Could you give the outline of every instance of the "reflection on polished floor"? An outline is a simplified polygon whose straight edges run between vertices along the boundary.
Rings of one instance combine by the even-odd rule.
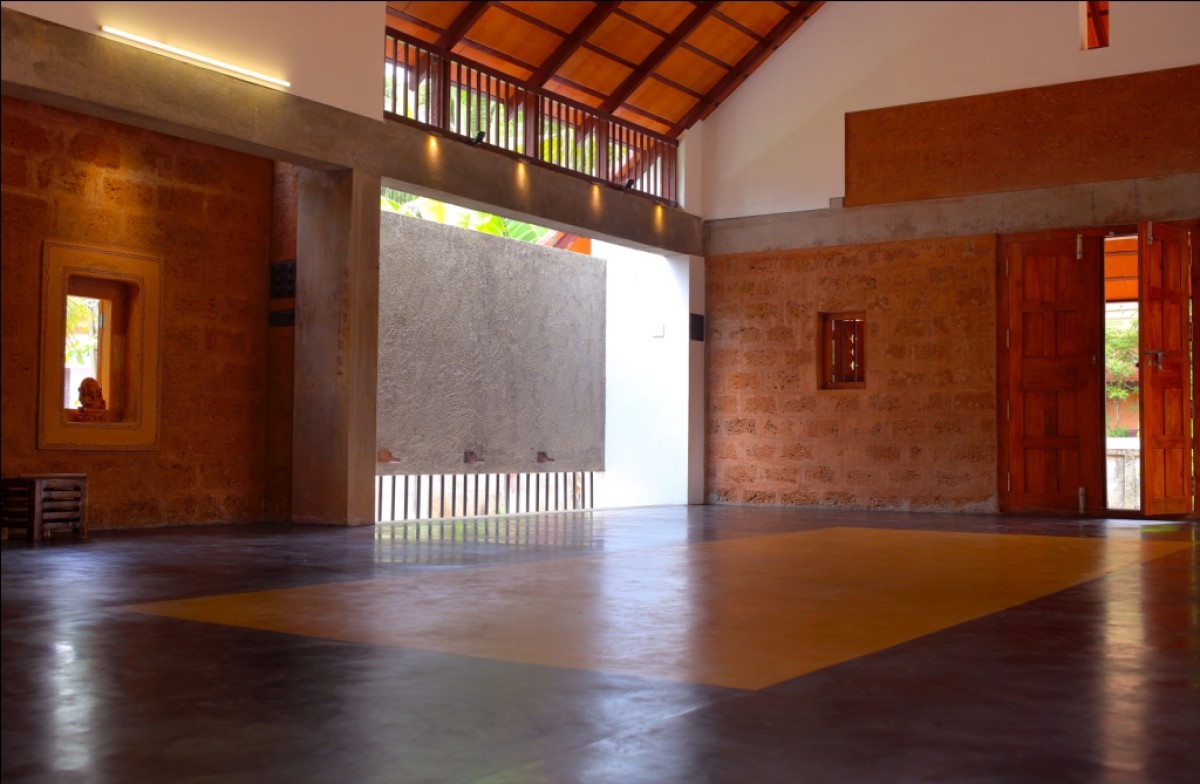
[[[3,542],[3,780],[17,782],[971,782],[1188,782],[1200,765],[1200,572],[1196,523],[804,511],[737,507],[676,507],[343,529],[249,526],[96,533],[89,542]]]

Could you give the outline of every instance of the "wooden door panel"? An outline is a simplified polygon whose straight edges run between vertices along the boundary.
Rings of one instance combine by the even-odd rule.
[[[1142,491],[1144,512],[1149,515],[1181,514],[1193,509],[1192,472],[1193,468],[1191,420],[1192,399],[1189,381],[1188,264],[1188,238],[1186,229],[1169,225],[1144,223],[1140,228],[1139,237],[1141,263],[1139,316],[1140,330],[1141,433],[1143,450]]]
[[[1101,243],[1099,236],[1082,240],[1073,234],[1062,238],[1007,241],[1001,244],[1005,273],[1002,277],[1001,317],[1005,348],[1001,379],[1005,412],[1002,457],[1007,463],[1002,497],[1006,511],[1040,511],[1079,512],[1081,489],[1090,509],[1103,508],[1103,456],[1100,446],[1102,416],[1100,355]]]
[[[1026,358],[1023,363],[1023,381],[1022,390],[1043,395],[1077,389],[1084,379],[1084,363],[1076,357],[1057,358],[1053,357]],[[1052,411],[1060,401],[1056,398],[1046,403]]]

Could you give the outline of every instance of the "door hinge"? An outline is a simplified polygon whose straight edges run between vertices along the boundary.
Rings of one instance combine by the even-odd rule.
[[[1083,514],[1086,510],[1086,493],[1085,488],[1081,486],[1078,491],[1079,514]]]
[[[1154,223],[1153,225],[1153,221],[1147,222],[1147,238],[1146,240],[1147,244],[1153,244],[1154,240],[1153,229]]]
[[[1004,262],[1004,276],[1007,278],[1009,275],[1009,259],[1006,255]]]
[[[1077,234],[1076,255],[1077,260],[1082,260],[1083,256],[1083,234]]]
[[[1005,348],[1011,348],[1011,343],[1010,328],[1005,328]]]
[[[1006,473],[1006,492],[1011,493],[1011,473]]]
[[[1011,400],[1005,400],[1005,413],[1006,421],[1011,421]]]

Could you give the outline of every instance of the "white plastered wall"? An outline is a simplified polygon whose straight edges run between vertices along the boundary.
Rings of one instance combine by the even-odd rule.
[[[703,208],[687,207],[708,220],[827,208],[831,198],[844,197],[844,116],[848,112],[1171,68],[1200,63],[1200,2],[1139,2],[1115,0],[1111,3],[1111,45],[1105,49],[1081,50],[1080,2],[1058,0],[1054,2],[828,2],[703,123]]]
[[[100,36],[102,24],[291,82],[289,93],[380,120],[383,114],[383,42],[386,3],[382,0],[335,2],[28,2],[4,0],[3,7]]]
[[[693,364],[688,322],[692,260],[685,256],[664,256],[593,240],[592,255],[607,260],[606,417],[605,450],[606,470],[596,480],[596,505],[606,508],[682,504],[689,502],[689,473],[701,470],[689,450],[689,403],[692,396],[689,367]]]

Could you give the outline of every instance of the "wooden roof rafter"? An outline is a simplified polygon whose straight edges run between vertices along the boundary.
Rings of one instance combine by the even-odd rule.
[[[665,37],[669,32],[658,27],[636,15],[622,8],[618,7],[615,9],[615,13],[630,22],[660,37]]]
[[[686,41],[681,44],[680,48],[686,50],[702,59],[706,60],[722,70],[728,70],[734,65],[727,62],[704,50],[692,45]]]
[[[496,59],[500,60],[522,69],[532,72],[537,68],[536,64],[521,59],[478,42],[472,40],[468,38],[464,38],[459,41],[459,46],[476,50]]]
[[[619,64],[631,70],[637,70],[638,64],[615,53],[604,49],[589,42],[585,41],[580,48],[594,53]]]
[[[648,78],[655,80],[691,97],[699,100],[704,98],[704,94],[686,86],[659,73],[653,71]],[[627,106],[630,104],[623,104]]]
[[[591,87],[569,79],[558,74],[554,74],[549,81],[557,82],[577,91],[593,97],[599,100],[603,100],[607,95]]]
[[[610,113],[623,104],[630,96],[671,53],[715,10],[718,2],[697,2],[695,8],[650,54],[639,69],[628,76],[601,107],[602,111]]]
[[[579,48],[583,46],[588,38],[616,9],[616,3],[598,2],[594,8],[575,29],[546,60],[529,81],[538,86],[543,86]]]
[[[731,94],[778,46],[777,41],[782,41],[804,23],[824,4],[824,0],[801,2],[795,4],[760,43],[750,50],[728,74],[710,90],[706,96],[669,131],[668,135],[677,136],[696,122],[704,118]]]
[[[436,34],[441,35],[445,30],[425,20],[400,10],[394,8],[389,5],[386,10],[387,15],[399,19],[423,29]]]
[[[530,89],[540,89],[630,123],[650,133],[674,138],[709,113],[823,3],[788,0],[663,0],[648,3],[629,0],[564,0],[555,3],[512,0],[467,0],[461,3],[432,0],[387,0],[387,25],[402,35],[496,71]]]
[[[452,50],[465,36],[470,29],[484,14],[492,4],[491,0],[483,0],[479,2],[468,3],[466,7],[436,41],[435,45],[443,49]]]
[[[712,15],[723,23],[737,30],[753,40],[757,43],[763,42],[763,36],[729,16],[718,10]]]
[[[666,126],[670,124],[669,120],[646,109],[631,104],[627,104],[622,107],[625,111],[639,115],[657,123]]]
[[[515,17],[546,31],[560,38],[564,38],[570,35],[570,30],[560,28],[548,23],[513,6],[509,3],[498,0],[493,3],[493,7]]]

